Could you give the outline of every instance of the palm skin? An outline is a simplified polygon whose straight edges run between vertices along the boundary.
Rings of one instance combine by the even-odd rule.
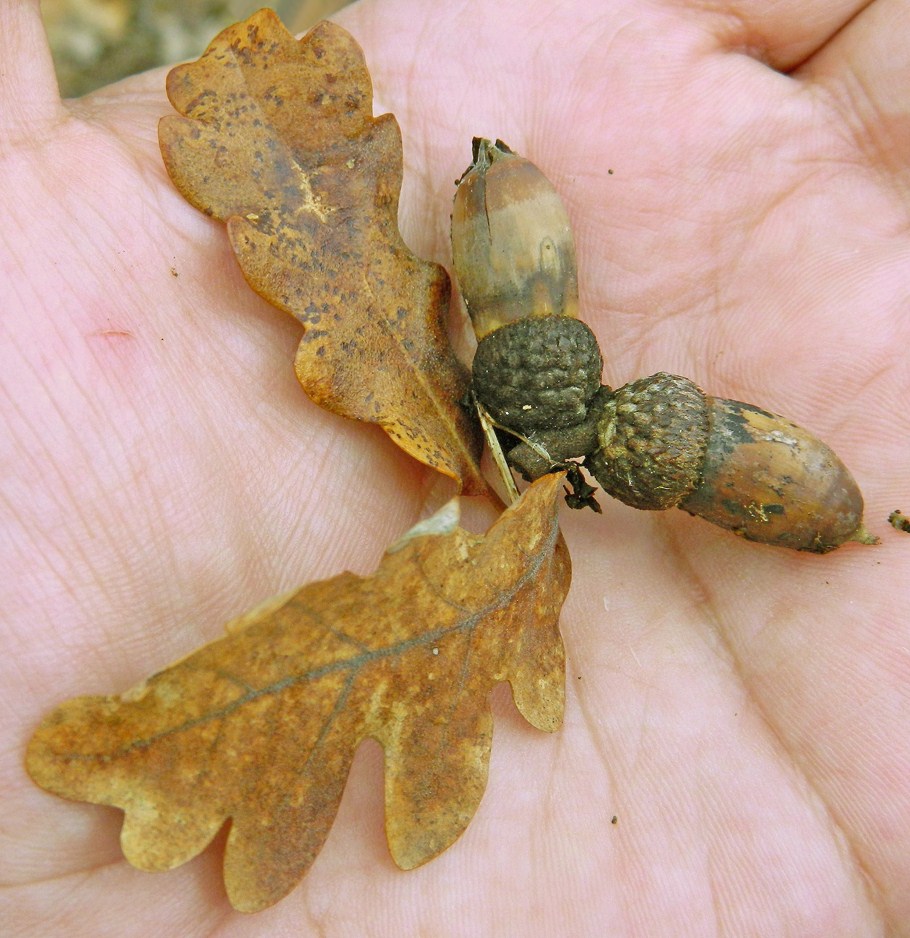
[[[157,876],[134,871],[119,856],[117,811],[58,800],[33,787],[21,767],[24,745],[44,711],[69,695],[120,691],[219,634],[222,623],[270,594],[347,569],[372,570],[384,546],[446,495],[445,483],[408,460],[379,431],[323,413],[301,394],[290,367],[300,328],[246,289],[220,226],[195,213],[171,188],[156,148],[156,120],[169,111],[158,71],[65,106],[56,101],[35,2],[2,0],[0,22],[6,42],[2,138],[3,244],[3,584],[2,919],[9,935],[795,935],[910,935],[910,632],[906,575],[910,545],[883,524],[910,489],[906,443],[910,274],[910,56],[905,49],[910,10],[901,0],[863,2],[586,4],[365,2],[340,18],[365,47],[380,109],[397,113],[406,143],[402,230],[416,252],[446,262],[451,182],[467,164],[472,134],[499,136],[542,166],[564,196],[576,229],[584,315],[600,339],[611,385],[665,369],[690,376],[713,394],[756,402],[814,430],[845,458],[867,495],[867,522],[885,544],[816,557],[751,545],[677,512],[647,515],[610,502],[603,517],[563,511],[575,576],[562,621],[569,657],[566,726],[550,738],[525,726],[502,691],[494,695],[497,728],[488,793],[463,839],[434,862],[407,875],[393,868],[382,839],[380,752],[362,749],[329,842],[300,886],[277,906],[251,917],[230,910],[220,882],[220,843],[183,868]]]

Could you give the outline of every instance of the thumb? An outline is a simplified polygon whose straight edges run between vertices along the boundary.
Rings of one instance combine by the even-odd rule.
[[[61,103],[53,63],[40,13],[40,0],[0,0],[0,36],[4,42],[0,52],[0,147],[11,138],[15,139],[26,133],[30,135],[41,132],[41,126],[60,117]]]

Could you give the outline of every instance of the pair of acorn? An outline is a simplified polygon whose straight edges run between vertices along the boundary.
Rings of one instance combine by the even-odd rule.
[[[479,341],[473,365],[472,393],[492,447],[505,447],[504,462],[528,480],[564,468],[573,487],[566,500],[574,507],[598,507],[580,469],[587,470],[608,494],[638,509],[680,508],[755,541],[823,554],[849,541],[876,543],[862,525],[863,498],[850,472],[828,446],[787,420],[749,404],[708,396],[688,378],[660,372],[613,390],[601,384],[603,360],[595,335],[579,318],[575,246],[566,210],[551,183],[533,164],[498,141],[474,139],[473,162],[458,183],[452,215],[453,262],[458,285]]]

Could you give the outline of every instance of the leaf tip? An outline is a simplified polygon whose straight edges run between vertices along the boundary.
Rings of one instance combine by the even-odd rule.
[[[386,551],[387,554],[394,554],[401,550],[414,540],[426,536],[444,536],[452,533],[458,526],[460,519],[460,500],[456,497],[450,500],[431,516],[417,523],[389,546]]]

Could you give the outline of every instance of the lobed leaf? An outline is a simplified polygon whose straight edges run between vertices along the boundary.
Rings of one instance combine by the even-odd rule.
[[[445,326],[450,290],[445,269],[416,257],[403,242],[396,223],[402,175],[402,152],[399,128],[392,114],[373,119],[371,80],[358,44],[341,28],[325,21],[297,42],[271,10],[264,10],[220,33],[198,61],[172,69],[167,82],[168,97],[183,117],[164,117],[159,126],[159,139],[166,167],[178,190],[197,208],[227,223],[231,243],[249,285],[269,302],[295,316],[306,327],[294,365],[299,381],[313,401],[341,415],[381,425],[397,444],[420,461],[460,481],[466,495],[488,491],[479,469],[480,437],[472,418],[460,403],[468,392],[468,374],[451,351]]]
[[[231,904],[244,911],[259,910],[281,899],[308,869],[329,833],[357,744],[370,736],[385,747],[386,831],[396,864],[409,870],[439,854],[460,835],[474,815],[486,785],[492,732],[489,692],[496,683],[509,680],[518,709],[533,726],[552,732],[561,724],[564,696],[564,653],[557,620],[571,579],[568,554],[557,533],[556,506],[562,475],[540,479],[480,537],[455,526],[450,514],[393,546],[373,575],[363,578],[347,573],[272,600],[228,625],[230,633],[120,695],[79,697],[64,703],[46,718],[30,742],[26,767],[37,784],[61,796],[119,807],[126,812],[121,838],[125,858],[140,869],[163,870],[183,864],[205,848],[228,819],[231,823],[223,869]]]

